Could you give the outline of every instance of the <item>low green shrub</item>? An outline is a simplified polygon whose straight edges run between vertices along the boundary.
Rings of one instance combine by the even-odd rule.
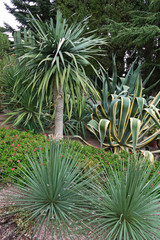
[[[19,173],[22,163],[28,164],[28,160],[27,155],[32,155],[33,152],[38,158],[37,152],[39,148],[44,155],[44,148],[47,142],[49,144],[49,139],[45,133],[36,134],[31,131],[21,131],[14,129],[0,128],[0,172],[1,180],[11,180],[11,175],[16,175]],[[121,166],[121,160],[123,160],[127,165],[128,161],[128,157],[133,159],[134,157],[133,153],[127,153],[125,150],[120,153],[112,153],[101,148],[89,146],[87,145],[83,145],[79,142],[74,140],[64,140],[64,148],[68,148],[68,143],[73,149],[72,156],[73,158],[77,151],[80,151],[79,160],[82,161],[86,161],[89,168],[96,166],[96,171],[100,172],[104,170],[104,168],[110,170],[110,165],[117,169]],[[155,162],[154,169],[151,174],[158,168],[160,162]],[[147,163],[150,164],[150,162]]]
[[[49,139],[46,138],[48,137],[43,135],[45,134],[34,134],[30,131],[21,131],[14,129],[0,128],[0,160],[1,178],[10,180],[10,176],[18,173],[22,163],[27,163],[27,154],[30,154],[30,152],[34,152],[36,154],[37,150],[43,146],[44,146],[46,139],[49,141]]]

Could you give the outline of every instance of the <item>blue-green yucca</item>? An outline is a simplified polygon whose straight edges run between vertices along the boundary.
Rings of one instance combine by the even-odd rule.
[[[141,160],[135,161],[128,161],[127,169],[122,163],[122,169],[109,171],[110,175],[109,176],[105,170],[105,178],[101,179],[102,184],[100,186],[99,184],[91,186],[91,195],[90,200],[95,207],[92,222],[94,229],[91,239],[106,240],[143,240],[160,239],[160,191],[159,174],[157,171],[152,178],[150,175],[152,166],[149,166]]]
[[[44,231],[44,240],[48,239],[48,236],[57,236],[57,239],[68,239],[67,236],[69,236],[69,239],[74,239],[77,234],[81,234],[81,229],[85,228],[84,234],[88,231],[83,223],[83,220],[87,212],[87,203],[83,194],[86,194],[86,186],[89,180],[87,171],[82,174],[84,165],[79,160],[79,153],[73,152],[73,149],[59,142],[50,142],[49,148],[46,146],[45,155],[40,150],[37,159],[34,155],[27,158],[30,163],[30,168],[24,165],[21,171],[21,178],[18,178],[18,182],[16,185],[16,189],[6,197],[15,203],[14,210],[12,214],[16,214],[20,211],[24,212],[24,222],[34,221],[34,227],[33,236],[36,235],[37,239],[43,227]]]

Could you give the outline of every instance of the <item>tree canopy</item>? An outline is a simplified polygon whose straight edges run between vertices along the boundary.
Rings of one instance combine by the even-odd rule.
[[[143,74],[145,78],[151,70],[152,70],[154,66],[159,66],[160,57],[159,46],[160,24],[160,2],[157,0],[109,0],[91,0],[87,1],[63,0],[58,0],[57,3],[63,13],[65,17],[69,17],[75,12],[79,18],[86,16],[91,16],[89,19],[89,27],[91,30],[97,28],[99,35],[106,37],[109,44],[111,48],[106,48],[107,57],[102,57],[103,65],[109,68],[112,64],[112,53],[116,54],[116,60],[119,71],[121,75],[126,71],[127,71],[133,61],[134,61],[137,56],[138,58],[137,64],[145,62],[143,69]],[[157,67],[153,74],[152,83],[158,80],[159,71]]]

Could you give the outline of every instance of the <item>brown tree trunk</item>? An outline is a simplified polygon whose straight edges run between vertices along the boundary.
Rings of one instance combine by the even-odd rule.
[[[56,97],[56,105],[55,120],[55,133],[54,133],[56,138],[61,139],[63,139],[63,111],[64,107],[63,96],[63,89],[60,84],[59,87],[59,89],[57,89],[56,94],[57,92]]]

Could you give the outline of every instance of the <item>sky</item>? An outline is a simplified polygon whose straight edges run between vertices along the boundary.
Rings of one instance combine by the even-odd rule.
[[[18,23],[16,21],[14,16],[7,11],[5,7],[4,2],[8,4],[10,6],[14,6],[12,5],[10,0],[0,0],[0,27],[3,27],[4,26],[4,22],[8,23],[10,25],[15,29],[17,29],[16,25],[18,25]]]

